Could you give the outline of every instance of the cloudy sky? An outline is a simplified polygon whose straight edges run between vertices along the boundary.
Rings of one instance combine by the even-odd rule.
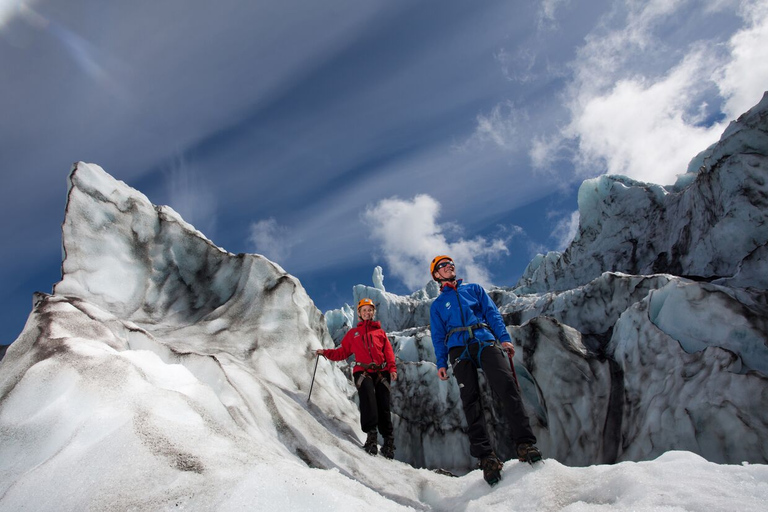
[[[662,184],[672,184],[693,156],[718,139],[727,123],[758,102],[768,85],[768,0],[538,0],[436,1],[386,0],[137,1],[132,2],[0,0],[0,237],[0,343],[11,343],[22,329],[35,290],[48,292],[60,276],[60,235],[71,163],[81,160],[94,163],[144,193],[155,203],[170,205],[218,245],[230,251],[264,253],[300,279],[322,311],[351,301],[351,286],[370,282],[374,265],[382,265],[388,290],[407,294],[428,282],[427,261],[440,252],[456,256],[460,274],[487,285],[513,285],[535,253],[564,248],[577,220],[576,190],[584,179],[610,172]]]

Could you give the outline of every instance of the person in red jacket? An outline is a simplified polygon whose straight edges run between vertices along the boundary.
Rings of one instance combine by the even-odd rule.
[[[378,320],[374,322],[375,306],[372,300],[365,298],[358,302],[358,314],[360,321],[356,327],[347,332],[338,348],[332,349],[320,349],[315,352],[333,361],[341,361],[354,354],[355,360],[353,374],[354,382],[358,391],[362,430],[368,435],[364,447],[367,453],[375,456],[378,452],[378,443],[377,428],[384,441],[380,452],[385,458],[393,459],[395,450],[393,428],[390,412],[390,383],[398,378],[393,349]]]

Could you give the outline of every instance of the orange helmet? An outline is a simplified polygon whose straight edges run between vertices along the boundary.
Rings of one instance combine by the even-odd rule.
[[[434,274],[436,265],[442,260],[446,259],[452,262],[453,262],[452,258],[450,256],[446,255],[438,255],[431,261],[430,268],[430,274],[433,278],[434,279]]]
[[[357,309],[359,313],[359,311],[362,307],[367,305],[373,307],[375,311],[376,307],[372,300],[368,298],[362,298],[358,303]]]

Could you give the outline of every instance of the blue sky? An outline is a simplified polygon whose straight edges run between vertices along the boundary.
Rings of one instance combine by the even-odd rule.
[[[74,161],[91,162],[146,194],[154,203],[170,205],[218,245],[230,251],[265,253],[299,278],[322,311],[350,302],[352,285],[370,282],[374,265],[382,265],[388,290],[406,294],[427,283],[427,261],[438,252],[456,256],[460,274],[487,285],[513,285],[535,253],[564,248],[576,220],[576,192],[582,180],[609,172],[663,184],[673,183],[692,157],[718,139],[727,123],[758,102],[768,85],[768,0],[575,1],[571,0],[485,1],[337,0],[105,2],[74,0],[68,2],[0,0],[0,151],[1,193],[0,344],[11,343],[22,329],[35,290],[48,292],[60,276],[60,225],[64,215],[67,175]]]

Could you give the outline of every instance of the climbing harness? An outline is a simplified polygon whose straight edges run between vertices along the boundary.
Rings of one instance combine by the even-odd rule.
[[[483,328],[490,330],[490,328],[487,324],[483,323],[479,323],[471,326],[466,326],[458,327],[451,329],[446,335],[446,341],[450,336],[456,332],[467,331],[469,335],[469,339],[475,338],[474,331]]]
[[[383,362],[379,364],[371,363],[357,363],[356,361],[355,366],[356,366],[360,367],[366,370],[384,370],[386,367],[386,362]]]
[[[389,390],[390,385],[388,380],[383,375],[384,370],[386,367],[386,363],[376,364],[372,364],[356,363],[355,365],[363,368],[367,370],[376,370],[373,372],[365,371],[357,372],[355,379],[355,387],[359,389],[362,385],[365,378],[370,378],[376,386],[382,379]]]
[[[446,341],[450,336],[456,332],[467,331],[469,335],[465,343],[463,352],[456,358],[456,361],[468,360],[472,362],[477,368],[482,369],[481,356],[483,349],[496,345],[496,340],[492,341],[477,340],[473,332],[482,328],[490,329],[488,325],[484,323],[479,323],[471,326],[458,327],[450,330],[446,336]],[[477,363],[472,357],[469,351],[470,344],[473,339],[478,343],[479,348],[477,354]]]

